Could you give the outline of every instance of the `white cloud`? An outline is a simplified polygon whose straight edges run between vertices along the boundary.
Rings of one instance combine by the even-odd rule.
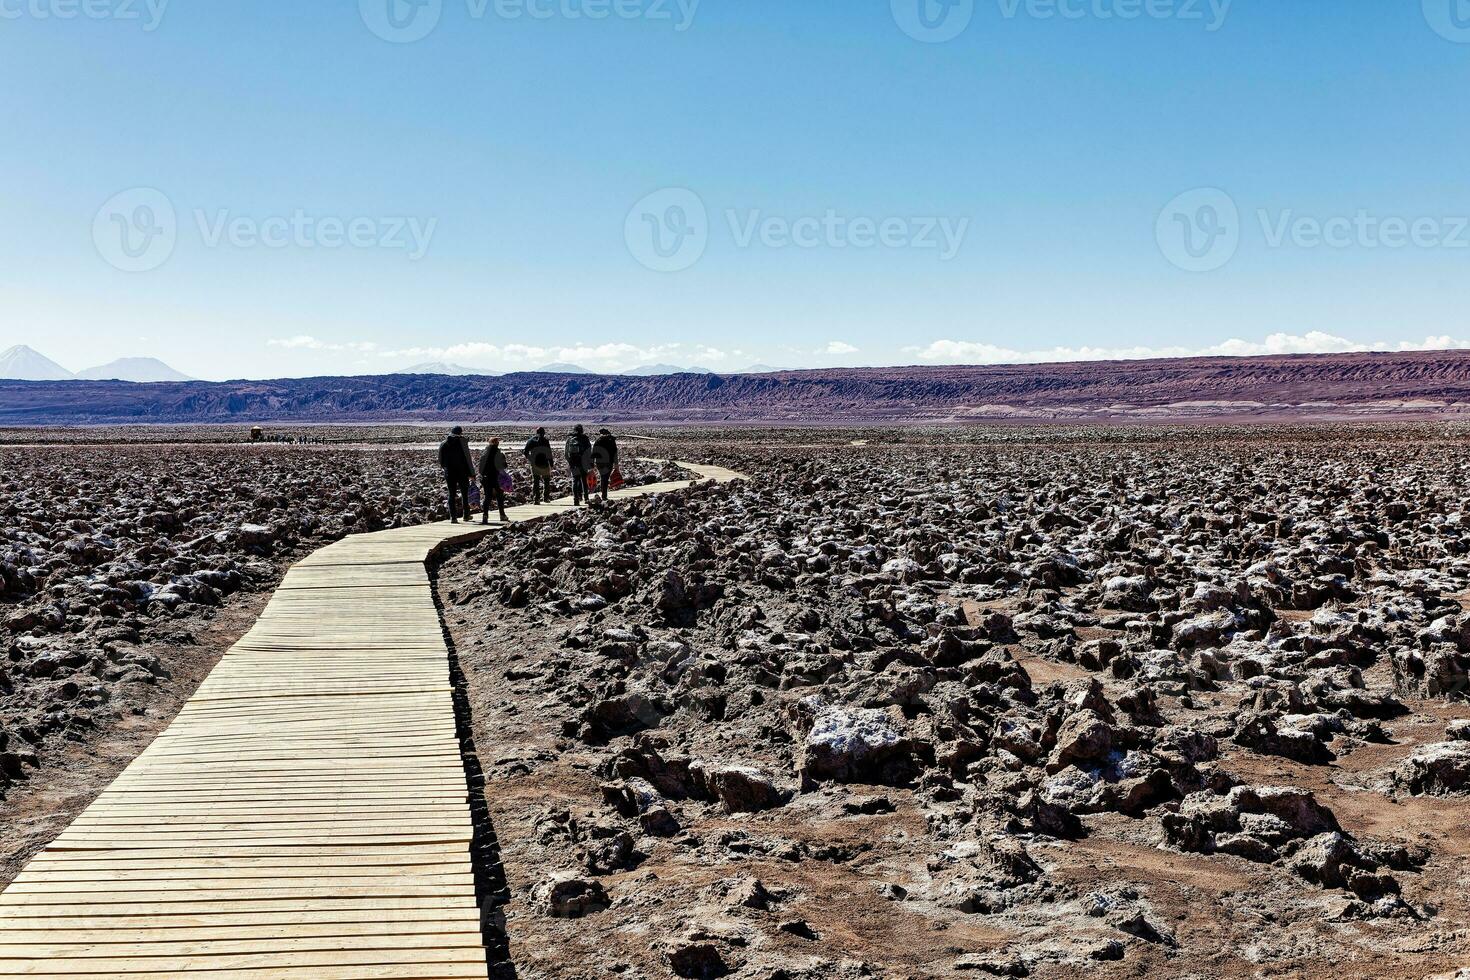
[[[307,335],[298,335],[293,337],[280,339],[271,339],[267,341],[267,345],[289,349],[324,349],[325,345],[314,337]]]
[[[700,364],[707,364],[719,362],[734,356],[741,356],[742,352],[738,350],[731,352],[716,348],[703,345],[697,345],[694,350],[693,356]]]
[[[364,353],[375,351],[378,345],[372,342],[359,342],[331,343],[322,341],[310,335],[296,335],[288,338],[269,339],[266,345],[280,348],[300,350],[337,351],[350,351]]]
[[[715,367],[735,357],[745,357],[743,350],[727,350],[708,344],[655,344],[644,346],[617,341],[600,344],[539,345],[535,344],[492,344],[486,341],[473,341],[441,347],[414,347],[384,348],[367,341],[330,342],[307,334],[268,339],[266,345],[288,351],[325,351],[331,353],[369,354],[380,361],[392,361],[392,367],[404,367],[423,361],[443,361],[494,370],[527,370],[553,363],[572,363],[597,372],[615,373],[645,364],[669,363]],[[354,367],[366,363],[362,360],[353,360]]]
[[[545,346],[510,343],[469,342],[443,347],[415,347],[377,351],[379,357],[400,361],[446,361],[489,369],[512,370],[532,369],[551,363],[572,363],[595,371],[616,372],[648,364],[667,362],[683,365],[720,362],[730,357],[732,353],[712,346],[677,343],[642,346],[621,342],[594,344],[580,343],[564,346]]]
[[[1304,335],[1294,335],[1283,333],[1271,334],[1260,343],[1231,339],[1202,351],[1200,356],[1220,355],[1231,356],[1271,355],[1311,353],[1339,353],[1369,350],[1371,346],[1358,343],[1320,331],[1311,331]]]
[[[1424,351],[1466,349],[1470,347],[1470,340],[1455,339],[1447,335],[1427,337],[1423,342],[1418,343],[1410,342],[1401,342],[1396,346],[1399,351]]]
[[[903,347],[904,352],[916,355],[920,360],[932,363],[966,364],[1034,363],[1102,360],[1128,360],[1175,357],[1243,356],[1380,351],[1420,351],[1470,348],[1470,342],[1446,336],[1429,337],[1420,343],[1409,342],[1365,344],[1320,331],[1312,331],[1302,335],[1274,333],[1257,342],[1234,338],[1206,347],[1163,346],[1159,347],[1140,346],[1113,348],[1081,346],[1024,351],[981,342],[938,340],[922,347]]]
[[[439,347],[425,346],[386,348],[368,341],[331,342],[305,334],[267,340],[269,347],[291,351],[357,355],[341,364],[360,371],[370,360],[386,372],[426,361],[441,361],[506,372],[539,368],[550,363],[573,363],[599,373],[618,373],[657,363],[720,369],[742,364],[754,356],[741,349],[723,349],[709,344],[680,342],[648,345],[618,342],[547,345],[474,341]],[[1298,334],[1276,332],[1257,340],[1234,338],[1210,345],[1194,347],[1179,345],[1109,347],[1081,345],[1026,350],[980,341],[941,339],[922,346],[903,347],[904,361],[939,364],[988,364],[1128,360],[1172,357],[1269,355],[1371,351],[1426,351],[1470,348],[1470,341],[1445,335],[1429,336],[1422,341],[1362,343],[1319,330]],[[834,339],[818,349],[782,346],[794,359],[804,362],[859,353],[859,347]]]

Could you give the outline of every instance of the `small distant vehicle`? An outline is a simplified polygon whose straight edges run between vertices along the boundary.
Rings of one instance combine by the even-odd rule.
[[[264,441],[265,435],[261,426],[253,426],[250,431],[250,440],[253,442],[257,442]]]

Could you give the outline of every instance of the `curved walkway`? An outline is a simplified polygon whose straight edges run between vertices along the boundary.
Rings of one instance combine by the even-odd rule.
[[[292,567],[253,628],[230,649],[165,731],[0,894],[0,976],[165,978],[200,972],[213,977],[288,978],[484,978],[487,969],[469,849],[472,833],[465,769],[457,733],[447,650],[425,562],[436,549],[503,527],[442,523],[351,536],[322,548]],[[534,520],[571,510],[567,501],[509,509],[511,522]],[[704,481],[740,479],[730,470],[680,463]],[[624,498],[688,487],[682,480],[617,491]]]

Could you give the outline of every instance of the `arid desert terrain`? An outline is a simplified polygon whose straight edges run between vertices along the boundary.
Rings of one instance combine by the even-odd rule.
[[[1470,545],[1470,427],[1441,425],[1146,428],[627,429],[624,455],[719,464],[750,477],[509,528],[444,556],[436,582],[494,843],[477,854],[494,915],[492,975],[527,978],[737,977],[758,980],[961,977],[1440,977],[1470,965]],[[324,444],[244,446],[236,429],[9,430],[0,437],[0,882],[14,876],[162,727],[254,615],[292,560],[348,533],[440,518],[442,487],[430,448],[436,429],[299,429]],[[500,433],[513,450],[525,427],[472,426],[472,439]],[[628,463],[631,482],[668,478],[668,466]]]

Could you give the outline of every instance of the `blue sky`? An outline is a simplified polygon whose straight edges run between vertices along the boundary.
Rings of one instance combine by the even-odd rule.
[[[153,355],[202,378],[378,372],[439,359],[504,371],[566,360],[609,371],[655,361],[717,368],[1002,361],[1203,352],[1464,346],[1470,243],[1470,3],[1463,0],[1213,0],[850,0],[455,0],[270,3],[210,0],[0,0],[0,129],[0,348],[25,342],[74,370],[125,355]]]

